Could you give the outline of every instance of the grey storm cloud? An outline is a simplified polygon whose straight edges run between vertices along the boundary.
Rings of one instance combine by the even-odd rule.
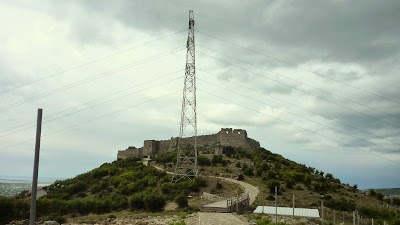
[[[366,1],[303,1],[299,2],[287,1],[249,1],[245,3],[241,1],[180,1],[176,0],[161,4],[160,1],[146,1],[119,1],[112,5],[107,1],[87,1],[80,3],[87,12],[95,12],[116,18],[128,26],[155,32],[165,29],[172,29],[178,24],[185,24],[186,12],[190,9],[195,9],[195,18],[199,21],[198,30],[223,36],[223,38],[245,40],[252,43],[267,45],[280,46],[284,49],[294,51],[295,57],[289,58],[297,63],[314,58],[343,62],[352,61],[364,63],[369,63],[383,60],[398,55],[400,46],[398,22],[400,18],[400,3],[395,0],[382,2],[370,0]],[[253,45],[252,48],[262,48],[262,45]]]

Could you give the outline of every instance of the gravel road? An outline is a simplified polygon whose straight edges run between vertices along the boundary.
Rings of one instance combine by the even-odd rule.
[[[202,212],[198,212],[197,214],[186,219],[185,218],[185,223],[189,225],[247,225],[249,224],[246,219],[240,216],[234,214],[228,213],[214,213]]]

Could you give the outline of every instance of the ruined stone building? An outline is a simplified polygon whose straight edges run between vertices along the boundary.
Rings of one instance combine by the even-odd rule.
[[[223,154],[224,149],[227,147],[247,149],[251,148],[256,149],[260,147],[260,143],[255,140],[248,137],[246,130],[238,129],[226,128],[222,128],[218,133],[214,134],[197,136],[197,146],[198,150],[204,153]],[[143,157],[150,156],[167,151],[177,149],[179,143],[181,149],[189,147],[189,143],[194,143],[191,141],[192,137],[186,138],[182,138],[178,140],[179,138],[176,137],[169,140],[145,140],[142,148],[138,148],[131,146],[124,150],[118,151],[117,158],[124,158],[136,156],[137,157]]]

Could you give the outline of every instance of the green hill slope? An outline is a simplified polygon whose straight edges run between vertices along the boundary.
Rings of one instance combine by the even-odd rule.
[[[156,156],[149,166],[144,166],[138,158],[132,158],[106,163],[96,169],[67,180],[57,181],[46,188],[50,194],[38,200],[38,218],[43,219],[54,219],[62,221],[67,217],[74,217],[91,213],[100,214],[126,210],[146,212],[162,211],[167,203],[175,202],[187,210],[188,204],[195,210],[205,201],[200,196],[202,191],[223,195],[236,195],[240,190],[237,184],[228,183],[208,176],[220,176],[235,177],[260,188],[260,193],[253,207],[257,205],[274,205],[274,187],[277,186],[279,191],[278,200],[278,206],[292,207],[292,197],[295,196],[296,207],[317,208],[324,202],[325,210],[325,218],[333,220],[334,213],[343,216],[346,221],[352,221],[352,211],[356,209],[363,218],[375,218],[378,225],[382,220],[393,221],[400,216],[400,202],[386,202],[376,193],[372,196],[367,193],[359,191],[356,186],[350,186],[342,183],[330,173],[326,173],[286,159],[281,156],[261,148],[256,150],[240,150],[230,149],[228,155],[206,155],[200,154],[198,160],[202,177],[190,181],[183,179],[175,184],[170,184],[171,176],[165,172],[156,169],[152,164],[173,172],[174,161],[176,157],[176,152],[167,152]],[[0,197],[0,225],[12,220],[29,218],[29,200],[25,196],[25,192],[16,197]],[[187,197],[190,193],[193,197],[188,201]]]

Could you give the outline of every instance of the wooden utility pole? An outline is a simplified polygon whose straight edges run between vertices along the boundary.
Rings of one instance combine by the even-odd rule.
[[[42,116],[42,112],[43,110],[39,108],[38,110],[37,119],[36,141],[35,145],[34,166],[33,171],[32,190],[31,199],[30,218],[29,225],[35,225],[36,215],[36,207],[37,187],[38,175],[40,148],[41,134]]]
[[[355,216],[355,211],[353,211],[353,225],[355,225],[356,221]]]

